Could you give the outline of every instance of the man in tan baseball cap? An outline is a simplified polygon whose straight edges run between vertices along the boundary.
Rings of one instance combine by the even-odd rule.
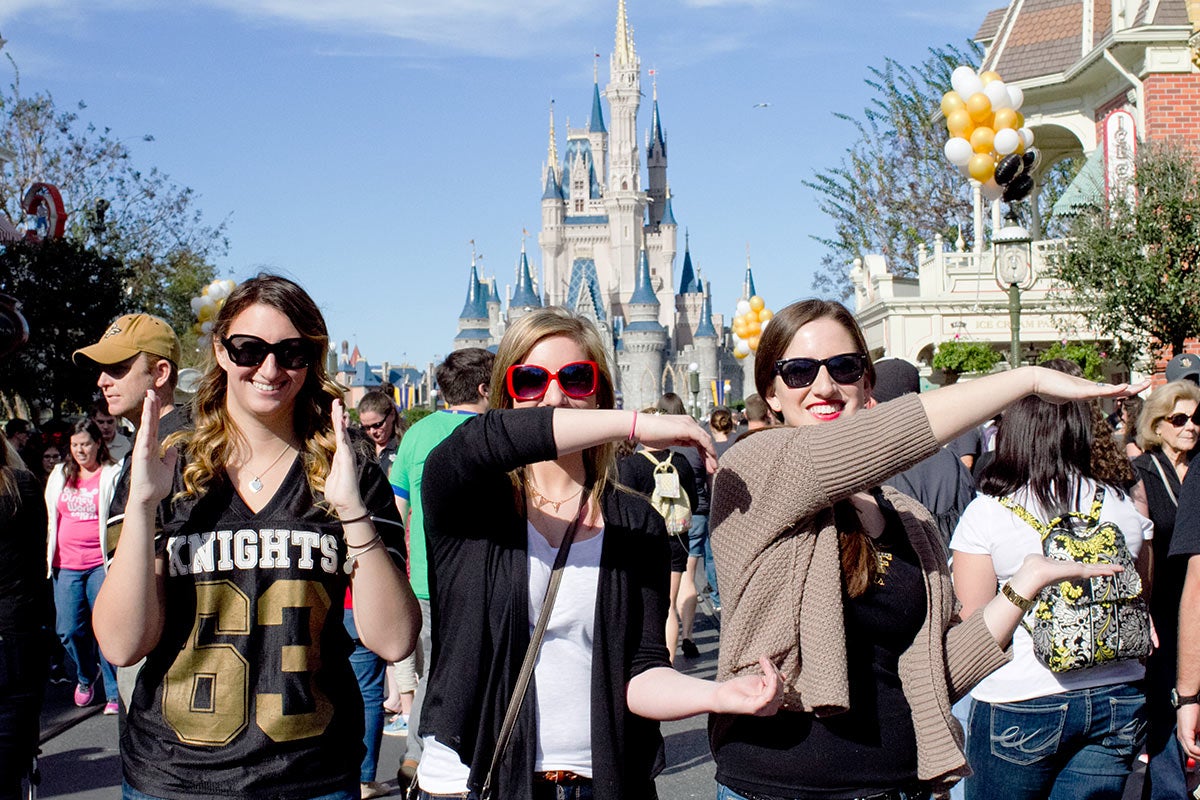
[[[163,418],[173,409],[181,350],[178,338],[166,322],[147,313],[127,314],[113,322],[96,343],[75,351],[73,358],[78,366],[97,365],[101,371],[97,382],[112,415],[125,418],[135,425],[140,421],[141,409],[147,390],[154,390],[161,401]]]

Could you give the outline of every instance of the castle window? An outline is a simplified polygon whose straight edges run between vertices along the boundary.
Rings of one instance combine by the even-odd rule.
[[[575,202],[575,212],[584,212],[584,201],[581,199],[577,199]]]

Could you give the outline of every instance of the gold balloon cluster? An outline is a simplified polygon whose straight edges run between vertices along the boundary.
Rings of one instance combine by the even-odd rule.
[[[757,350],[762,332],[773,317],[773,312],[767,308],[762,298],[756,295],[739,301],[732,322],[732,330],[734,342],[734,354],[736,358],[743,359]]]
[[[211,337],[213,326],[219,312],[225,301],[237,285],[234,281],[227,279],[219,279],[213,281],[202,289],[201,294],[191,299],[190,304],[197,320],[192,329],[197,335],[200,348],[207,348],[211,342]]]
[[[1032,187],[1032,179],[1028,174],[1036,160],[1036,154],[1026,157],[1032,150],[1034,136],[1020,111],[1025,96],[1019,87],[1006,85],[995,71],[978,72],[968,66],[959,66],[953,72],[951,78],[953,89],[945,93],[940,103],[950,137],[943,148],[946,158],[966,175],[982,183],[984,194],[990,201],[1002,197],[1010,201],[1022,199]],[[1007,160],[1006,169],[998,171],[999,165]]]

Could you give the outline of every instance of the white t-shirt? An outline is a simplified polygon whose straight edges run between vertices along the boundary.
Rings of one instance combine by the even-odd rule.
[[[592,777],[590,710],[591,662],[601,553],[604,533],[603,529],[595,536],[572,544],[558,592],[534,670],[533,681],[538,737],[534,771],[569,770],[585,777]],[[470,771],[453,749],[425,735],[418,773],[419,787],[432,794],[453,794],[466,792]],[[557,552],[530,523],[527,529],[527,549],[529,584],[529,624],[531,633],[540,614]]]
[[[1032,638],[1022,624],[1013,635],[1013,660],[981,681],[970,694],[974,699],[992,703],[1015,702],[1067,691],[1141,680],[1145,668],[1137,661],[1126,661],[1063,673],[1054,673],[1039,660],[1033,651]],[[952,552],[990,555],[999,587],[1015,573],[1027,555],[1042,552],[1041,536],[1026,522],[1001,505],[997,498],[981,494],[964,510],[950,543]],[[1136,559],[1144,541],[1153,538],[1153,524],[1138,513],[1129,496],[1121,497],[1115,489],[1107,488],[1099,519],[1116,524],[1123,533],[1130,553]],[[1043,522],[1049,517],[1036,502],[1027,489],[1023,488],[1009,497],[1012,502],[1027,509]],[[1079,511],[1089,511],[1096,484],[1084,479],[1079,494]]]

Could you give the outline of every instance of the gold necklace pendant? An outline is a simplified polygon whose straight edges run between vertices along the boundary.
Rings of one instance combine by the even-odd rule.
[[[542,494],[531,481],[527,481],[527,486],[540,506],[551,505],[556,514],[562,505],[579,495],[583,488],[582,486],[569,496],[561,500],[557,501],[551,499]]]

